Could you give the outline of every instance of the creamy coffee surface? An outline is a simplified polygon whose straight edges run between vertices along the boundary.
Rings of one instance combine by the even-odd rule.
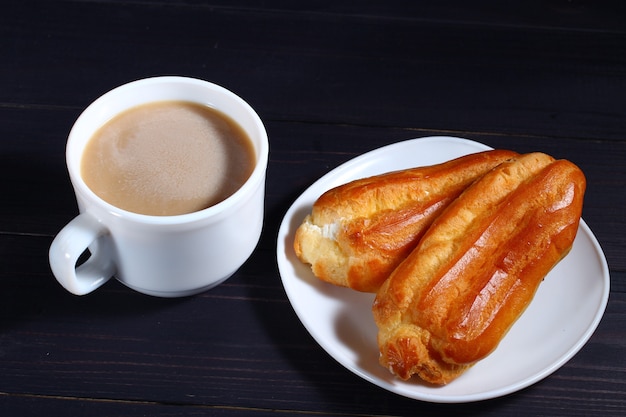
[[[132,108],[118,115],[100,128],[90,140],[84,151],[81,163],[81,174],[88,187],[101,198],[111,204],[128,211],[150,215],[176,215],[189,213],[210,207],[232,195],[250,176],[255,164],[253,145],[247,135],[239,125],[227,116],[216,110],[199,104],[181,101],[161,101],[147,104]]]

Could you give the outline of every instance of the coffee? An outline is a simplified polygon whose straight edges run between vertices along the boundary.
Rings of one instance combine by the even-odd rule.
[[[244,130],[232,119],[219,111],[204,105],[183,101],[161,101],[138,106],[121,113],[102,126],[89,141],[84,151],[81,162],[81,175],[88,187],[102,199],[119,208],[136,213],[160,216],[186,214],[207,208],[224,200],[240,188],[252,173],[256,162],[252,143]]]

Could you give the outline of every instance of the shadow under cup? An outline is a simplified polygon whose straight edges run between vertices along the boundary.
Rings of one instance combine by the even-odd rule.
[[[92,103],[78,118],[69,135],[66,152],[67,167],[76,196],[80,214],[63,228],[52,243],[49,256],[51,268],[58,281],[70,292],[79,295],[86,294],[96,289],[113,276],[129,287],[146,294],[165,297],[180,297],[202,292],[226,280],[249,258],[258,243],[263,225],[265,181],[269,150],[267,133],[258,115],[247,103],[230,91],[209,82],[185,77],[156,77],[129,83],[110,91]],[[81,158],[86,145],[99,127],[121,112],[140,105],[158,101],[187,101],[209,106],[229,116],[243,128],[253,145],[256,164],[249,178],[234,194],[213,206],[193,213],[171,216],[151,216],[125,211],[106,202],[93,193],[82,180],[80,173]],[[88,248],[91,255],[85,263],[76,267],[78,257]]]

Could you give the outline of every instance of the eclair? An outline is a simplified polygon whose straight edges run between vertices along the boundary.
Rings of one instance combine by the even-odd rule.
[[[475,363],[491,353],[527,307],[544,277],[570,251],[579,226],[586,183],[583,173],[577,166],[567,160],[556,160],[543,153],[531,153],[503,162],[471,185],[441,213],[424,235],[417,246],[393,272],[378,291],[373,306],[374,319],[378,328],[378,344],[380,351],[380,363],[401,379],[407,379],[415,375],[430,383],[445,384],[455,379]]]
[[[439,164],[392,172],[353,181],[325,192],[314,204],[311,212],[295,232],[294,249],[297,257],[303,262],[311,265],[314,275],[323,281],[365,292],[376,292],[388,276],[412,250],[436,217],[472,183],[498,165],[518,155],[514,151],[502,150],[491,150],[468,155]]]

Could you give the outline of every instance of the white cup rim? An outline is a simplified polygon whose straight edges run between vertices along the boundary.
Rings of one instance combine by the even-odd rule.
[[[269,142],[266,130],[262,121],[254,109],[240,97],[231,91],[221,86],[211,82],[195,78],[180,76],[157,76],[133,81],[119,86],[107,92],[91,103],[78,117],[69,134],[66,149],[66,160],[67,168],[76,192],[93,201],[110,213],[117,217],[121,217],[136,223],[154,225],[175,225],[186,224],[216,218],[222,213],[227,215],[231,208],[256,190],[260,182],[264,182],[269,156]],[[209,89],[228,98],[247,113],[259,135],[259,143],[254,145],[257,152],[256,163],[251,175],[241,187],[231,195],[222,201],[204,209],[189,213],[177,215],[160,216],[137,213],[122,209],[107,202],[94,193],[85,183],[80,172],[80,161],[85,146],[74,150],[75,142],[79,140],[77,131],[81,129],[93,112],[97,111],[115,97],[129,90],[145,86],[158,84],[180,84],[196,86],[205,89]],[[136,105],[132,104],[115,111],[115,115]],[[92,134],[107,121],[104,121],[91,130]],[[153,100],[145,100],[140,103],[147,103]],[[76,156],[73,152],[77,152],[81,155]],[[216,106],[219,111],[223,110]]]

